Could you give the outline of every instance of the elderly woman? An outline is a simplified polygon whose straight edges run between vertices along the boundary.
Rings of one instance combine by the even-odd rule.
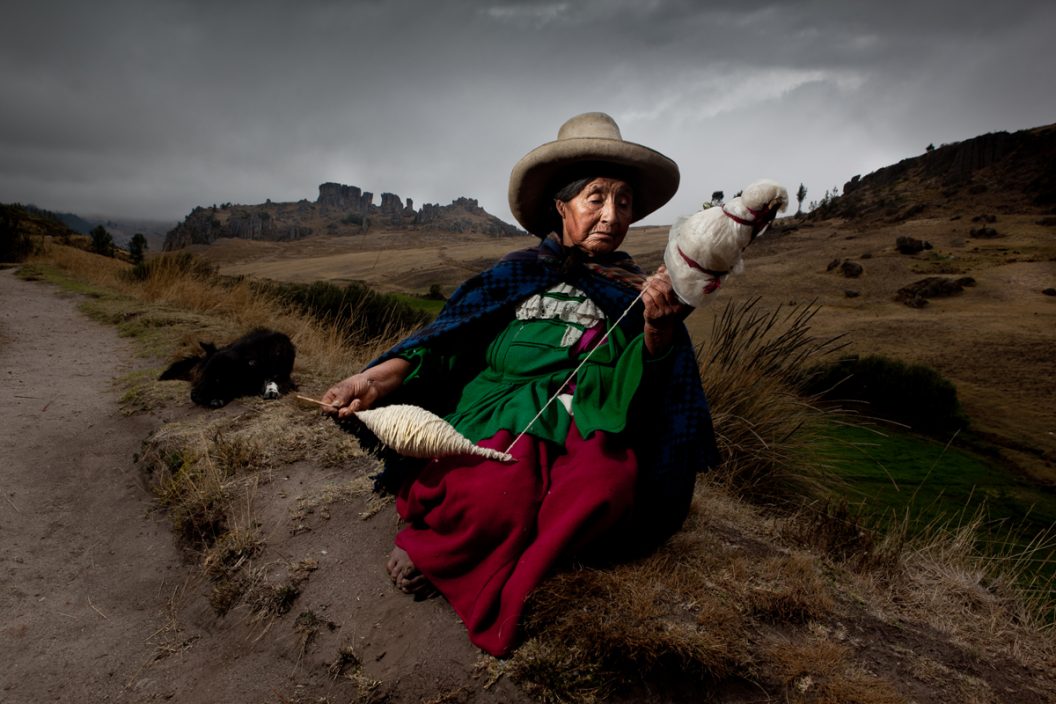
[[[514,167],[509,184],[510,208],[519,222],[542,241],[537,247],[513,253],[459,287],[436,320],[374,361],[367,369],[334,385],[323,397],[340,419],[382,403],[415,403],[440,414],[473,442],[513,454],[513,463],[466,457],[436,459],[407,473],[398,487],[396,505],[402,524],[386,567],[398,589],[411,593],[439,590],[465,622],[472,642],[496,657],[507,654],[515,643],[518,623],[528,594],[557,565],[574,557],[627,554],[654,546],[681,527],[689,507],[696,473],[715,461],[710,417],[689,337],[681,321],[690,310],[678,300],[663,269],[648,278],[620,248],[630,225],[666,203],[679,186],[677,164],[652,149],[623,140],[613,118],[598,112],[573,117],[560,128],[558,139],[532,150]]]

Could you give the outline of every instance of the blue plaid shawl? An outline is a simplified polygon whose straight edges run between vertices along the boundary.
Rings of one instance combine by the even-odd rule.
[[[582,290],[613,320],[617,320],[638,295],[644,274],[627,254],[620,252],[586,261],[576,251],[563,248],[555,238],[547,238],[536,247],[511,253],[491,268],[465,282],[453,295],[436,319],[370,363],[369,367],[418,347],[424,347],[444,358],[458,360],[387,398],[385,403],[413,403],[444,416],[453,409],[463,386],[483,368],[485,348],[513,318],[516,306],[528,297],[564,281]],[[689,509],[696,473],[716,464],[718,459],[708,404],[702,388],[698,365],[687,330],[680,324],[672,352],[661,361],[648,365],[626,431],[640,463],[633,534],[645,549],[679,529]],[[386,469],[379,483],[390,488],[399,483],[409,467],[407,462],[386,454]],[[631,338],[642,332],[644,307],[639,300],[620,325]]]

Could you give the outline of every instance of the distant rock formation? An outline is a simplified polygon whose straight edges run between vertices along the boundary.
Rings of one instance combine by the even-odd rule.
[[[426,204],[419,210],[415,210],[412,198],[403,199],[395,193],[381,193],[381,205],[374,205],[374,194],[354,186],[328,182],[320,185],[318,198],[313,204],[304,198],[296,203],[267,203],[258,205],[225,205],[196,208],[178,225],[167,234],[163,249],[169,251],[197,244],[210,244],[223,237],[273,241],[296,240],[313,234],[354,235],[373,230],[420,228],[456,233],[479,233],[495,236],[524,234],[521,230],[486,212],[474,198],[456,198],[450,205]]]
[[[458,233],[467,232],[477,232],[494,236],[501,236],[515,234],[523,234],[523,231],[487,213],[478,203],[476,199],[461,197],[454,200],[450,205],[444,206],[437,204],[424,204],[421,210],[417,213],[415,223],[421,225],[426,225],[445,231]]]
[[[195,244],[210,244],[222,237],[261,240],[280,241],[300,239],[311,234],[313,229],[296,221],[286,212],[274,213],[275,205],[254,206],[228,206],[218,208],[197,207],[179,224],[166,235],[163,250],[170,251],[179,249]]]
[[[319,194],[316,203],[324,209],[332,209],[343,212],[367,214],[373,199],[373,194],[369,192],[362,192],[359,187],[343,185],[337,183],[330,182],[319,185]]]

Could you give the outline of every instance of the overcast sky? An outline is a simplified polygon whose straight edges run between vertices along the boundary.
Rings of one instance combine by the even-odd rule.
[[[759,177],[775,178],[793,191],[803,182],[808,202],[850,179],[936,146],[993,131],[1012,131],[1056,122],[1056,3],[1046,0],[787,1],[595,0],[556,2],[483,2],[427,0],[267,0],[252,2],[182,0],[4,1],[0,16],[0,200],[78,213],[180,220],[196,205],[315,199],[320,182],[336,181],[379,193],[389,190],[420,204],[475,196],[488,211],[512,222],[505,195],[510,169],[529,149],[555,138],[559,125],[571,115],[599,109],[614,116],[625,138],[659,150],[679,163],[683,183],[674,200],[645,222],[664,223],[697,210],[715,189],[731,194]]]

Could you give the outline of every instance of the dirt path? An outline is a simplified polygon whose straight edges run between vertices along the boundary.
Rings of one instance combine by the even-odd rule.
[[[162,620],[160,605],[180,573],[180,563],[166,526],[148,514],[149,498],[138,483],[132,461],[151,420],[126,418],[119,413],[113,378],[134,369],[132,351],[112,330],[77,313],[74,300],[44,285],[17,279],[11,270],[0,271],[0,369],[5,387],[0,397],[0,492],[0,615],[0,700],[10,702],[135,700],[145,683],[137,679],[138,668],[152,657],[151,637]]]

